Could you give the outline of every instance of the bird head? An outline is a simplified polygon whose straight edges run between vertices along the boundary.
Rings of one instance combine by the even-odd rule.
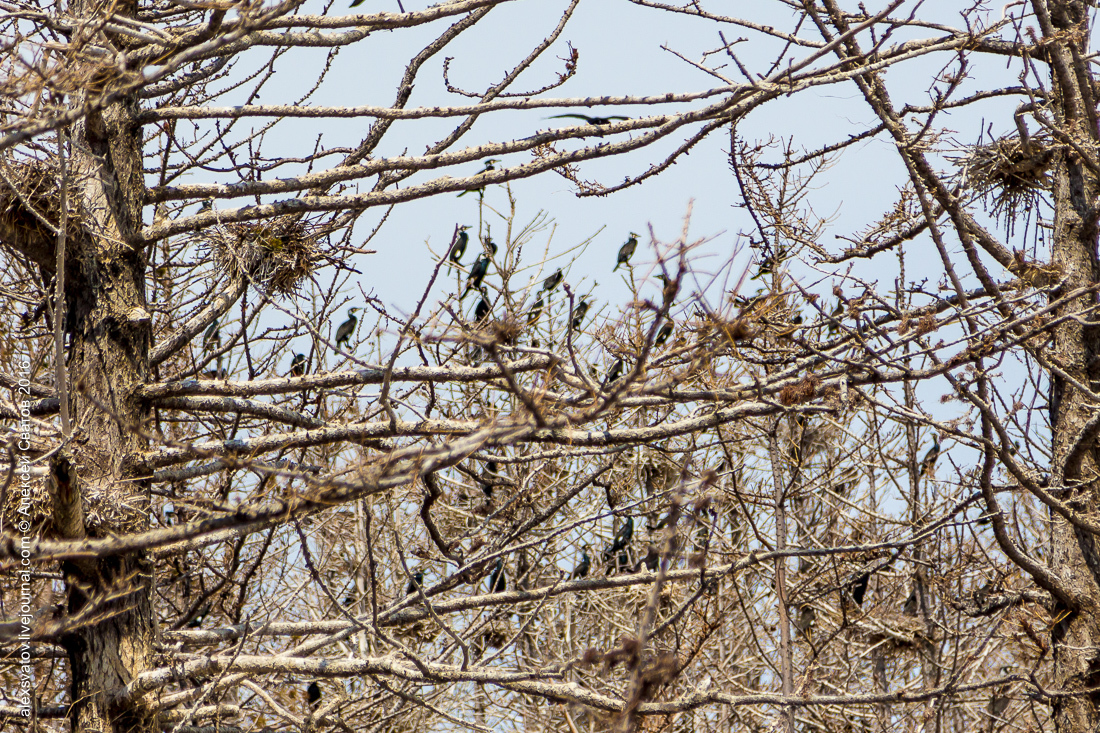
[[[348,313],[349,317],[352,316],[361,310],[359,307],[348,308]]]

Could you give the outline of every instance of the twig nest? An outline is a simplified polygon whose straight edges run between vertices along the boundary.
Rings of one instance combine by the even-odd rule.
[[[975,192],[991,201],[989,210],[998,218],[1005,216],[1011,221],[1017,213],[1035,205],[1042,191],[1049,188],[1049,173],[1055,150],[1048,136],[1036,134],[1026,142],[1015,136],[1005,136],[985,145],[973,145],[959,160],[965,181]]]
[[[232,279],[246,277],[259,288],[270,294],[286,295],[295,293],[301,281],[312,273],[321,254],[317,244],[317,233],[312,226],[296,217],[284,216],[257,223],[231,224],[215,229],[208,236],[208,245],[219,267]]]

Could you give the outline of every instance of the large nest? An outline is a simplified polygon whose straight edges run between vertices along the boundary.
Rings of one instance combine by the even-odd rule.
[[[53,242],[56,238],[55,231],[61,219],[60,188],[56,168],[47,162],[30,160],[14,162],[0,159],[0,172],[5,180],[0,183],[0,217],[3,221],[3,229],[22,236],[25,241],[36,242]],[[67,205],[67,235],[70,241],[78,238],[81,230],[81,221],[75,188],[70,183]]]
[[[312,273],[321,253],[318,243],[319,229],[295,216],[282,216],[256,223],[230,224],[216,229],[207,236],[207,243],[219,267],[232,279],[247,277],[252,284],[268,293],[284,295],[296,292],[302,280]]]
[[[990,143],[972,146],[965,155],[958,159],[966,183],[974,192],[991,201],[990,211],[999,219],[1005,216],[1010,223],[1020,211],[1025,211],[1037,204],[1042,192],[1049,188],[1049,170],[1053,161],[1055,149],[1047,135],[1036,135],[1025,142],[1016,136],[1005,136]]]

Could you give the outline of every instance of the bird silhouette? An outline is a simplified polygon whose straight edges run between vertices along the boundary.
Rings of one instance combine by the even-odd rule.
[[[634,568],[634,572],[638,572],[643,565],[651,572],[656,572],[660,565],[661,556],[655,545],[648,545],[646,555],[638,562]]]
[[[290,375],[297,377],[303,376],[305,371],[306,357],[303,353],[294,353],[290,367]]]
[[[571,575],[572,580],[586,577],[589,573],[591,562],[587,549],[582,549],[581,560],[574,569]]]
[[[486,251],[492,256],[496,255],[498,251],[498,245],[493,241],[489,235],[486,235],[483,239],[483,246]]]
[[[319,686],[316,681],[309,683],[307,690],[307,697],[308,703],[311,708],[315,707],[321,698],[321,691]]]
[[[483,292],[483,295],[476,305],[474,313],[476,323],[480,324],[489,316],[491,309],[486,297]]]
[[[618,358],[609,371],[606,377],[604,384],[605,387],[611,385],[621,377],[624,366],[624,362],[622,358]]]
[[[849,587],[849,591],[852,598],[857,604],[862,605],[868,586],[871,575],[871,572],[865,572],[855,578]]]
[[[800,631],[804,633],[809,633],[816,616],[814,609],[809,605],[802,605],[797,616],[793,620],[794,626]]]
[[[544,302],[541,292],[528,312],[527,322],[528,326],[534,325],[538,320],[544,307]]]
[[[628,516],[623,525],[616,534],[613,539],[611,545],[603,551],[603,556],[605,561],[610,561],[615,554],[621,551],[628,545],[632,538],[634,527],[634,521],[632,516]]]
[[[498,593],[506,591],[506,579],[504,571],[503,555],[498,560],[490,576],[489,585],[489,591],[492,593]]]
[[[468,226],[464,225],[459,228],[455,244],[451,250],[449,257],[450,261],[455,264],[460,264],[463,257],[469,241]]]
[[[357,324],[357,318],[355,315],[360,309],[356,307],[348,309],[348,318],[339,327],[336,333],[335,340],[336,347],[343,345],[348,348],[350,339],[354,332]]]
[[[542,286],[542,290],[546,292],[551,292],[562,282],[563,278],[562,270],[560,268],[545,279]]]
[[[917,587],[915,585],[903,605],[903,614],[910,616],[915,616],[918,614],[919,606],[919,599]]]
[[[638,242],[638,234],[631,232],[627,241],[619,248],[617,263],[613,271],[616,271],[622,265],[627,264],[634,253]]]
[[[926,453],[921,462],[919,468],[920,475],[924,476],[932,474],[936,462],[940,453],[941,449],[937,434],[933,434],[933,445]]]
[[[203,348],[204,352],[212,351],[215,347],[220,346],[220,330],[218,320],[214,319],[205,331],[203,338]]]
[[[419,588],[423,585],[424,574],[424,570],[419,570],[412,574],[411,578],[406,587],[405,592],[406,596],[415,594]]]
[[[460,297],[460,301],[472,290],[480,290],[483,281],[488,271],[490,263],[490,258],[483,253],[475,261],[472,266],[468,277],[466,289]]]
[[[627,120],[631,118],[624,116],[615,116],[603,117],[589,116],[581,114],[569,113],[570,114],[552,115],[546,119],[574,118],[582,120],[590,125],[603,126],[609,125],[614,120]]]
[[[590,306],[589,302],[585,299],[582,299],[575,307],[571,315],[570,326],[571,330],[578,330],[583,322],[584,319]]]
[[[498,159],[487,159],[483,164],[484,166],[482,171],[477,175],[480,175],[495,170],[495,164],[501,161]],[[464,191],[458,194],[458,198],[472,192],[477,192],[480,196],[484,197],[484,186],[471,188]]]
[[[661,346],[665,344],[672,333],[674,329],[674,323],[670,320],[664,323],[658,332],[655,338],[654,343],[655,346]]]

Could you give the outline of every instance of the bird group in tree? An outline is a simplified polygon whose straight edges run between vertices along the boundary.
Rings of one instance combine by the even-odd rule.
[[[357,321],[356,313],[361,309],[354,307],[348,309],[348,318],[339,326],[335,336],[335,343],[337,347],[343,346],[349,349],[349,342],[356,329]]]

